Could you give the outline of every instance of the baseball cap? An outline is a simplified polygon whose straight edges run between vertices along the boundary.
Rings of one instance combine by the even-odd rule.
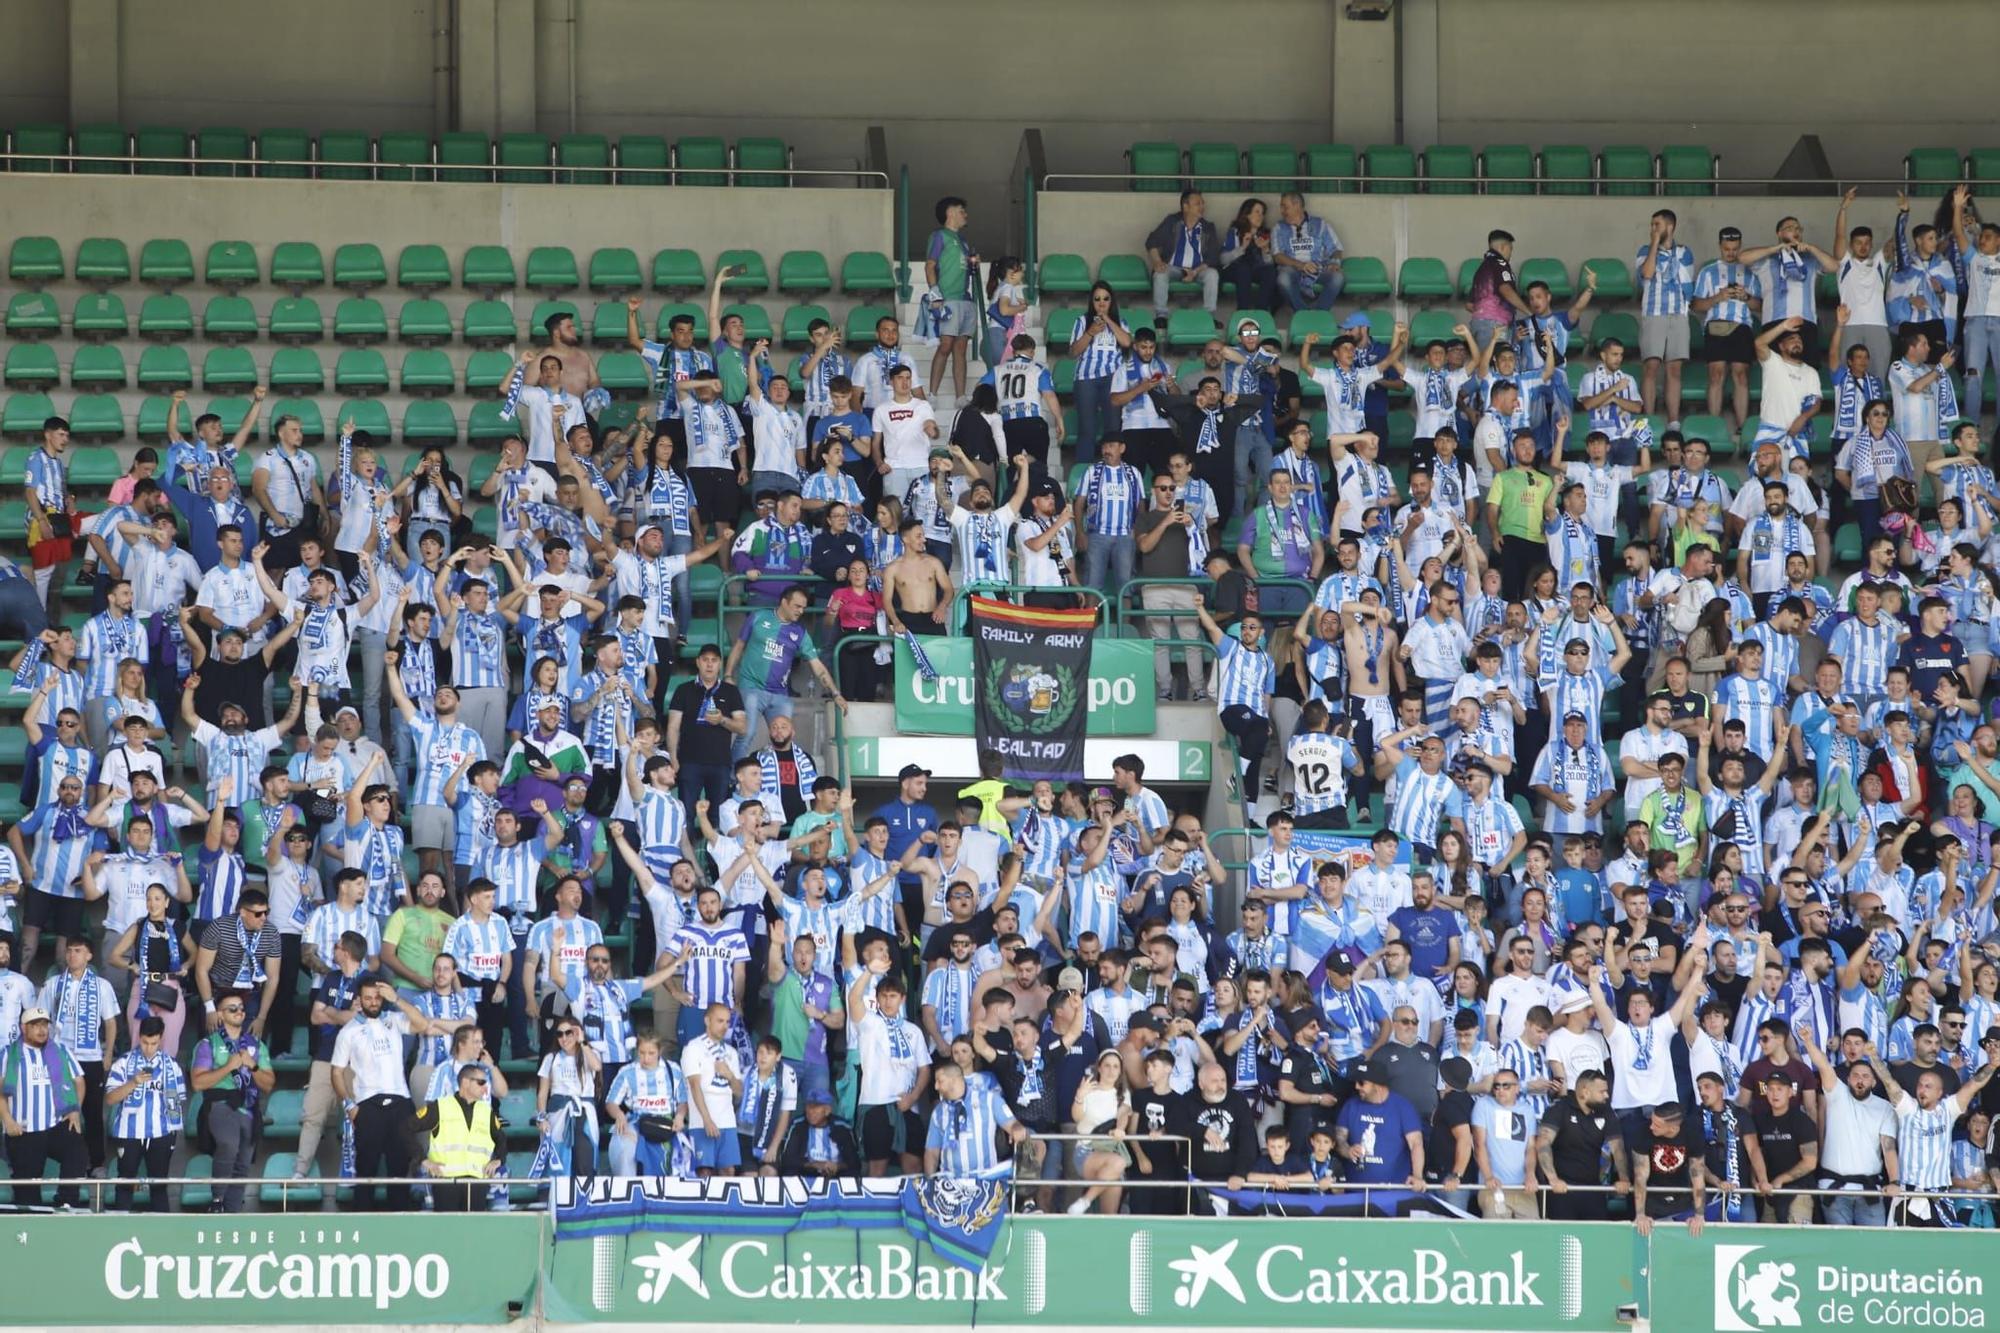
[[[1591,1002],[1587,994],[1581,991],[1569,993],[1557,1006],[1555,1012],[1559,1015],[1565,1015],[1589,1009]]]
[[[233,626],[222,626],[215,635],[218,641],[223,638],[232,637],[242,640],[247,640],[246,632],[241,628]]]
[[[334,720],[337,721],[342,717],[348,715],[352,715],[358,719],[361,716],[358,710],[351,706],[343,706],[334,713]]]
[[[1164,1026],[1159,1018],[1148,1012],[1142,1012],[1131,1017],[1128,1023],[1128,1028],[1149,1030],[1157,1033],[1164,1031]]]
[[[911,763],[904,766],[899,770],[898,777],[899,781],[906,780],[916,777],[929,777],[933,775],[931,771],[917,764]]]
[[[947,445],[942,444],[938,444],[933,446],[929,452],[929,457],[933,458],[937,458],[941,457],[948,458],[952,456],[951,448]]]
[[[1382,1070],[1375,1061],[1363,1061],[1356,1064],[1351,1073],[1351,1080],[1357,1084],[1365,1082],[1384,1084],[1385,1080]]]
[[[1255,318],[1246,316],[1238,320],[1233,327],[1235,332],[1240,335],[1246,328],[1261,332],[1261,326]]]
[[[1449,1087],[1459,1090],[1465,1089],[1470,1084],[1472,1071],[1470,1062],[1459,1056],[1453,1056],[1441,1061],[1439,1068],[1440,1076]]]
[[[588,786],[591,780],[587,774],[575,773],[567,776],[564,781],[564,786],[579,785]]]
[[[1733,225],[1722,227],[1718,233],[1718,241],[1740,241],[1742,237],[1741,229]]]
[[[1308,1025],[1321,1026],[1321,1017],[1318,1011],[1308,1006],[1301,1006],[1286,1012],[1285,1019],[1287,1026],[1295,1033],[1301,1031]]]
[[[1343,952],[1333,952],[1325,960],[1326,972],[1343,975],[1351,975],[1356,971],[1353,963]]]
[[[1797,1078],[1791,1072],[1775,1069],[1767,1071],[1762,1081],[1765,1086],[1776,1084],[1784,1084],[1796,1090],[1799,1086]]]
[[[665,531],[660,525],[649,523],[639,528],[635,536],[635,543],[643,538],[650,532],[660,532],[664,537]]]
[[[1578,710],[1571,710],[1565,715],[1564,719],[1565,723],[1572,720],[1577,721],[1587,722],[1588,718],[1586,714]]]
[[[1342,321],[1340,328],[1345,329],[1367,328],[1371,327],[1369,317],[1365,314],[1358,311],[1351,314]]]
[[[1081,972],[1077,967],[1066,967],[1058,974],[1056,987],[1057,991],[1072,991],[1081,992],[1084,987],[1084,980]]]
[[[22,1015],[20,1021],[22,1025],[38,1022],[51,1022],[51,1015],[47,1009],[37,1007],[25,1010]]]
[[[830,1093],[819,1089],[815,1089],[807,1092],[803,1098],[804,1105],[809,1107],[815,1105],[831,1107],[833,1103]]]

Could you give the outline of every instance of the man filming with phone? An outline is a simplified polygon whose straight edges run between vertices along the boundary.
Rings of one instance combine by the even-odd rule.
[[[1176,485],[1164,471],[1152,480],[1149,507],[1139,515],[1135,527],[1138,575],[1145,580],[1201,578],[1208,549],[1206,526],[1199,515],[1189,512],[1185,500],[1176,498]],[[1201,651],[1193,643],[1200,635],[1193,621],[1194,589],[1186,584],[1147,583],[1141,588],[1143,605],[1150,613],[1146,630],[1155,641],[1178,639],[1191,643],[1183,652],[1187,692],[1201,689],[1206,681]],[[1156,651],[1155,670],[1158,698],[1173,697],[1172,651],[1163,647]]]

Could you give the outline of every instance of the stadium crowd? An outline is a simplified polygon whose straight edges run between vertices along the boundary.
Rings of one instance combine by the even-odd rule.
[[[298,1173],[337,1144],[344,1175],[430,1175],[433,1207],[487,1207],[506,1158],[507,1064],[531,1081],[536,1173],[984,1174],[1014,1166],[1023,1207],[1176,1212],[1189,1180],[1280,1195],[1361,1185],[1427,1191],[1488,1216],[1991,1225],[2000,1030],[2000,734],[1986,719],[1999,495],[1977,413],[2000,352],[2000,233],[1961,191],[1880,246],[1848,200],[1824,249],[1791,218],[1762,246],[1725,227],[1703,261],[1662,209],[1637,247],[1639,343],[1588,339],[1542,283],[1516,283],[1510,235],[1494,231],[1452,340],[1376,342],[1361,314],[1296,356],[1242,317],[1183,366],[1101,286],[1066,345],[1037,345],[1021,260],[980,261],[961,200],[939,202],[917,332],[934,347],[926,386],[893,318],[852,351],[823,322],[787,374],[717,306],[708,348],[684,316],[661,344],[632,329],[657,391],[630,431],[597,425],[606,398],[567,315],[498,387],[518,428],[482,491],[501,514],[494,540],[471,533],[473,495],[440,449],[396,482],[349,424],[323,460],[287,419],[238,485],[256,409],[232,439],[207,415],[79,518],[55,418],[27,470],[36,559],[0,580],[0,611],[22,624],[28,809],[0,852],[0,1104],[13,1178],[167,1175],[198,1145],[219,1180],[254,1175],[281,1057],[306,1060]],[[1030,599],[1122,598],[1138,577],[1160,695],[1212,703],[1238,757],[1229,787],[1253,835],[1247,867],[1228,867],[1196,812],[1174,810],[1127,755],[1106,787],[940,786],[912,765],[891,800],[868,810],[799,743],[793,708],[878,698],[888,647],[836,636],[949,633],[958,589],[1012,584]],[[1337,233],[1288,194],[1268,231],[1259,200],[1219,232],[1192,191],[1145,241],[1160,306],[1186,280],[1213,306],[1226,276],[1245,309],[1329,308],[1340,293]],[[1732,409],[1753,467],[1734,487],[1710,464],[1733,448],[1672,420],[1697,325],[1712,415]],[[727,644],[689,642],[691,568],[709,560],[740,576],[753,609]],[[1050,356],[1073,358],[1079,438],[1067,442]],[[74,573],[94,598],[80,630],[46,614]],[[1860,526],[1864,565],[1833,585],[1834,533]],[[1813,422],[1832,418],[1832,476],[1814,470]],[[1390,389],[1413,406],[1412,438],[1390,438]],[[1837,275],[1837,308],[1814,303],[1819,272]]]

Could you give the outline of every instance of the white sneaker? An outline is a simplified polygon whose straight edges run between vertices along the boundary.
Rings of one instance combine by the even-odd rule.
[[[1088,1212],[1092,1201],[1086,1198],[1079,1198],[1067,1207],[1066,1212],[1071,1215],[1082,1215]]]

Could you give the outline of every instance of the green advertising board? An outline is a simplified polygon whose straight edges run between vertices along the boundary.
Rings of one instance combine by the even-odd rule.
[[[1828,1333],[1885,1327],[1939,1329],[1988,1328],[2000,1322],[2000,1244],[1991,1233],[1975,1230],[1910,1230],[1895,1228],[1709,1226],[1696,1238],[1683,1227],[1660,1224],[1651,1235],[1651,1320],[1654,1333],[1765,1333],[1770,1330]]]
[[[718,1325],[738,1324],[1051,1325],[1114,1327],[1341,1327],[1421,1331],[1482,1330],[1612,1332],[1620,1307],[1633,1301],[1633,1235],[1628,1228],[1412,1220],[1067,1218],[1011,1217],[983,1271],[972,1272],[938,1257],[924,1242],[892,1229],[820,1228],[776,1235],[707,1234],[666,1229],[556,1241],[544,1300],[548,1319]]]
[[[16,1326],[85,1325],[140,1327],[163,1325],[502,1323],[510,1319],[509,1305],[531,1308],[549,1220],[545,1212],[445,1218],[423,1214],[19,1216],[7,1218],[0,1270],[10,1275],[1,1322]]]
[[[924,638],[923,645],[938,675],[929,680],[916,671],[907,643],[895,643],[895,718],[899,732],[969,737],[974,729],[973,640],[965,637]],[[1150,735],[1156,730],[1156,701],[1153,685],[1153,646],[1149,640],[1097,638],[1093,642],[1089,675],[1087,735]]]

